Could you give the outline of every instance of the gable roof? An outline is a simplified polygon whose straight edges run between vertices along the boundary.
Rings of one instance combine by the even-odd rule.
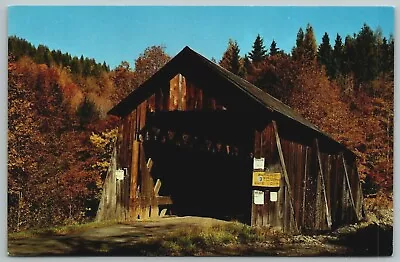
[[[236,93],[271,112],[289,120],[292,120],[334,142],[354,155],[354,153],[322,131],[291,108],[282,102],[247,81],[204,57],[187,46],[173,58],[163,67],[141,85],[133,91],[112,109],[107,113],[122,117],[128,114],[142,102],[147,99],[160,87],[160,83],[168,81],[178,73],[187,74],[195,72],[201,72],[201,76],[197,73],[196,76],[201,78],[206,74],[212,74],[220,79],[229,86],[226,90],[231,91],[236,91]]]

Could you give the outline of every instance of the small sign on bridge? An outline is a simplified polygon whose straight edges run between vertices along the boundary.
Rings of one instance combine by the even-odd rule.
[[[262,171],[254,171],[253,174],[252,186],[267,187],[279,187],[280,185],[281,174],[279,173],[269,173]]]

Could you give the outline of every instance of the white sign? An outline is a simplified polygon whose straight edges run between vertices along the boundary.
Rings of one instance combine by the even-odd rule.
[[[265,158],[254,158],[253,163],[253,169],[256,170],[264,170],[265,162]]]
[[[263,191],[255,190],[253,192],[254,200],[254,204],[259,205],[263,205],[264,203],[264,193]]]
[[[270,201],[272,202],[276,202],[278,197],[278,193],[276,192],[270,192]]]
[[[116,179],[118,180],[122,180],[124,179],[124,175],[125,173],[123,169],[119,169],[117,170],[116,171]]]

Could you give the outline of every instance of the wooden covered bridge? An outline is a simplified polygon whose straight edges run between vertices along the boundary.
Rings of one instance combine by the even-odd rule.
[[[288,232],[327,230],[360,220],[363,215],[361,186],[356,166],[356,157],[353,153],[281,102],[248,82],[215,64],[189,48],[185,48],[156,73],[108,112],[121,118],[117,140],[97,216],[97,220],[116,219],[124,220],[157,217],[164,214],[205,216],[223,219],[235,219],[249,224],[276,227]]]

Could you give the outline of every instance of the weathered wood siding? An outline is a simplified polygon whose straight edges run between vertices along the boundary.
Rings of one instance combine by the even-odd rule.
[[[360,219],[362,215],[362,193],[360,187],[360,183],[354,159],[343,157],[342,151],[335,154],[324,153],[324,148],[319,148],[316,141],[310,144],[303,144],[281,137],[281,142],[283,154],[293,199],[294,217],[291,217],[290,199],[287,190],[288,186],[282,178],[277,202],[269,202],[269,188],[262,189],[265,193],[265,205],[252,205],[252,225],[280,227],[287,232],[292,232],[296,230],[295,223],[300,231],[310,231],[329,230],[344,224],[354,222]],[[268,124],[262,131],[256,131],[255,140],[255,157],[265,157],[265,169],[271,166],[279,165],[280,171],[283,175],[282,167],[277,155],[276,141],[272,124]],[[343,161],[344,158],[348,172],[348,183]]]
[[[280,188],[251,187],[251,170],[248,170],[248,185],[243,185],[251,190],[242,191],[243,198],[249,201],[249,222],[253,225],[278,227],[287,232],[329,230],[344,224],[354,222],[362,217],[362,193],[354,157],[334,150],[316,138],[307,140],[292,134],[297,130],[285,130],[287,123],[276,122],[276,129],[273,124],[274,119],[270,115],[265,120],[261,115],[256,123],[247,123],[247,128],[255,134],[245,138],[253,146],[242,148],[231,141],[217,145],[218,137],[214,142],[214,149],[229,155],[237,153],[238,148],[247,154],[253,154],[255,158],[265,157],[265,171],[281,173]],[[115,152],[111,167],[106,179],[97,219],[134,219],[155,216],[159,211],[156,205],[153,189],[155,182],[146,165],[147,157],[142,142],[147,139],[169,140],[168,136],[177,133],[171,129],[165,138],[157,137],[151,132],[157,126],[152,126],[150,114],[175,111],[198,112],[229,111],[229,107],[223,104],[216,98],[211,95],[199,85],[178,74],[156,90],[154,94],[121,120]],[[264,192],[264,205],[253,204],[252,190],[260,190]],[[125,169],[125,179],[116,181],[114,172],[118,169]],[[277,192],[277,201],[270,201],[270,192]],[[223,142],[224,137],[215,129],[217,135]],[[244,112],[241,118],[247,118]],[[186,144],[184,140],[178,144]],[[238,136],[238,141],[244,138]],[[239,108],[235,105],[236,113]]]

